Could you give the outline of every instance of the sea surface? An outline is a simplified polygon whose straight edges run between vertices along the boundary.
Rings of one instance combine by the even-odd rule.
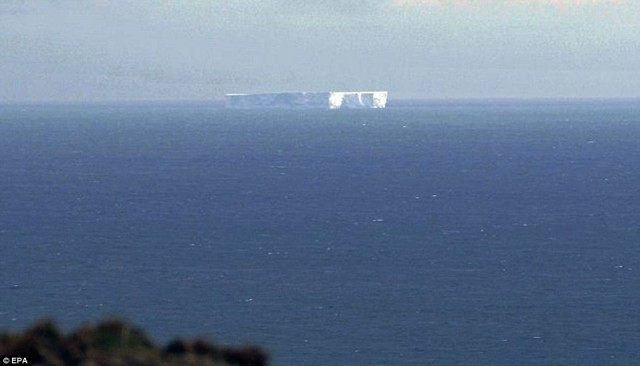
[[[42,317],[54,317],[66,329],[110,316],[123,316],[147,330],[160,344],[179,336],[202,336],[226,344],[256,343],[268,350],[274,366],[381,365],[627,365],[640,364],[640,101],[460,102],[391,103],[387,110],[290,111],[280,110],[251,111],[227,110],[208,103],[0,105],[0,329],[20,330]]]

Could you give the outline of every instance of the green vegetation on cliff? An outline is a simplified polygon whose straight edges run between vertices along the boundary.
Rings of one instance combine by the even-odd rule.
[[[174,340],[164,347],[159,347],[141,330],[121,320],[114,319],[101,322],[95,325],[82,327],[67,335],[61,332],[54,322],[47,320],[42,321],[21,333],[0,332],[0,356],[26,357],[30,365],[71,366],[197,366],[267,366],[267,356],[261,349],[251,346],[236,348],[222,347],[200,339],[190,340]]]

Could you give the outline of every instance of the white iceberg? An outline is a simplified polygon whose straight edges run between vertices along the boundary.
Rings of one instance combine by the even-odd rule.
[[[251,94],[225,94],[225,107],[230,108],[244,109],[265,108],[308,109],[328,109],[351,108],[361,109],[364,108],[386,108],[388,91],[364,91],[342,92],[329,91],[331,92],[293,92],[273,93]]]

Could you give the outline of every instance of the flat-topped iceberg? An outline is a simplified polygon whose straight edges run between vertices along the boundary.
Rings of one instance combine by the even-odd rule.
[[[225,106],[229,108],[248,109],[261,108],[310,109],[308,108],[323,109],[356,108],[386,108],[388,91],[367,91],[337,92],[331,91],[329,92],[294,92],[272,93],[250,94],[225,94]]]

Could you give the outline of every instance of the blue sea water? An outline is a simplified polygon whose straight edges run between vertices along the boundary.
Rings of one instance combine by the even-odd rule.
[[[634,101],[426,103],[393,104],[386,110],[320,111],[231,111],[207,104],[0,105],[0,329],[22,329],[43,316],[54,317],[66,329],[109,316],[123,316],[146,329],[161,343],[178,336],[202,336],[224,343],[258,343],[269,351],[273,365],[628,365],[640,363],[640,104]]]

